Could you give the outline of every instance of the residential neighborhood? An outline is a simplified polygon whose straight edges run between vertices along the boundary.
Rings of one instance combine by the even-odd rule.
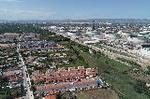
[[[72,61],[76,61],[77,56],[71,56],[70,52],[71,50],[63,45],[57,44],[57,42],[53,41],[40,40],[40,39],[37,35],[33,33],[21,34],[14,34],[8,33],[10,34],[8,37],[6,33],[3,35],[5,39],[2,40],[4,40],[1,44],[1,73],[2,77],[6,78],[7,82],[7,86],[1,85],[2,88],[7,88],[7,87],[11,89],[16,88],[18,88],[17,93],[17,94],[13,96],[17,99],[21,97],[24,99],[30,99],[47,97],[54,96],[58,93],[62,93],[67,91],[74,92],[78,92],[84,90],[88,90],[100,88],[103,83],[103,81],[98,77],[98,73],[96,69],[94,68],[86,68],[85,64],[81,62],[76,64],[71,66],[72,62]],[[16,39],[14,41],[14,38],[18,38]],[[54,94],[49,94],[49,93],[53,93]],[[100,81],[99,83],[97,82]]]
[[[19,24],[21,26],[19,28],[24,27],[27,29],[25,33],[21,31],[17,33],[16,32],[12,33],[8,32],[0,34],[1,39],[0,44],[0,78],[1,82],[0,89],[0,96],[3,99],[71,99],[100,99],[97,97],[101,97],[103,99],[118,99],[121,97],[128,97],[132,98],[133,96],[126,93],[130,92],[137,95],[137,97],[148,97],[149,93],[149,76],[150,72],[149,63],[149,55],[140,54],[139,50],[145,50],[149,51],[148,42],[149,42],[148,38],[143,37],[148,34],[140,34],[145,29],[149,30],[149,27],[140,26],[141,30],[140,29],[134,30],[135,26],[127,30],[128,26],[125,26],[121,24],[115,26],[110,23],[98,23],[94,22],[88,23],[87,22],[83,23],[78,22],[66,23],[60,22],[62,23],[34,24]],[[144,94],[144,96],[139,96],[139,92]],[[32,27],[32,29],[26,28],[27,26]],[[135,36],[135,32],[140,32]],[[123,33],[126,29],[127,33]],[[137,42],[133,40],[133,39],[137,39]],[[145,91],[141,92],[141,89]]]

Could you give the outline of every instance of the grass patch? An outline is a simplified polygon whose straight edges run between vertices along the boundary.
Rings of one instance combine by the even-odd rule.
[[[58,66],[59,68],[64,67],[67,69],[68,67],[72,67],[85,66],[86,64],[84,61],[80,60],[76,60],[72,62],[71,63]]]
[[[97,89],[99,90],[95,90],[84,92],[78,93],[77,95],[77,99],[119,99],[119,98],[116,93],[111,90],[103,89]]]
[[[96,58],[95,56],[88,53],[82,53],[82,55],[84,58],[87,63],[88,61],[88,64],[92,67],[99,67],[101,72],[106,71],[104,70],[109,70],[111,68],[116,70],[120,72],[122,72],[127,71],[131,69],[132,68],[121,63],[115,61],[104,56],[100,57],[101,58]]]
[[[148,95],[143,94],[139,94],[138,91],[137,93],[134,87],[136,84],[136,80],[129,76],[121,73],[117,73],[105,74],[103,72],[102,77],[103,75],[106,79],[106,81],[110,83],[112,87],[113,91],[114,90],[119,94],[120,98],[127,99],[150,99],[146,96]]]

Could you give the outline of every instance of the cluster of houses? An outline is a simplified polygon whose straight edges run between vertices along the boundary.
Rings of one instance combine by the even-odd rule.
[[[1,43],[0,46],[0,48],[4,48],[15,47],[17,45],[15,43],[11,43],[5,44],[7,43]]]
[[[36,85],[36,90],[35,92],[36,96],[41,96],[43,93],[45,97],[45,99],[51,99],[48,97],[55,97],[56,93],[58,93],[62,92],[62,93],[66,91],[74,92],[78,92],[82,91],[96,89],[100,87],[98,86],[103,84],[103,82],[102,80],[98,78],[96,69],[90,68],[84,68],[84,66],[78,66],[78,68],[72,67],[67,68],[69,69],[60,68],[56,71],[54,71],[49,69],[45,72],[47,73],[42,73],[39,71],[34,71],[31,76],[31,80],[33,80]],[[42,84],[36,84],[36,83],[44,81],[43,82]]]
[[[3,45],[2,43],[1,47],[10,48],[14,47],[14,49],[17,48],[15,43],[13,44],[14,40],[21,40],[20,43],[20,52],[24,52],[22,53],[24,60],[25,58],[25,65],[26,63],[28,67],[28,70],[32,70],[33,71],[29,73],[30,75],[30,80],[34,82],[33,86],[37,86],[36,87],[35,95],[41,95],[44,91],[45,97],[45,98],[49,99],[49,97],[53,97],[57,93],[61,91],[64,92],[68,90],[71,91],[89,90],[90,89],[97,88],[97,83],[98,79],[96,70],[92,68],[84,68],[84,66],[78,66],[77,68],[73,67],[63,68],[58,68],[58,70],[56,70],[56,66],[64,64],[69,64],[69,56],[66,51],[68,51],[68,49],[52,41],[47,41],[45,40],[41,41],[38,39],[38,35],[34,33],[23,33],[22,35],[18,34],[13,34],[9,36],[9,33],[3,34],[4,37],[0,36],[3,39],[7,39],[7,37],[13,41],[12,44],[8,43],[10,45]],[[13,52],[8,52],[5,50],[7,54],[2,56],[7,60],[4,60],[4,63],[8,62],[8,64],[2,64],[2,66],[6,66],[8,67],[12,65],[16,67],[17,68],[14,68],[8,69],[1,74],[2,75],[8,79],[9,85],[6,87],[12,88],[16,87],[20,87],[23,83],[23,75],[21,67],[19,67],[20,62],[17,55],[16,57]],[[51,60],[48,64],[48,66],[42,61]],[[45,68],[44,72],[38,68],[37,67]],[[12,56],[14,57],[9,57],[10,56]],[[7,56],[8,56],[8,57],[4,57]]]
[[[55,43],[56,42],[50,41],[30,41],[26,42],[22,42],[20,43],[21,47],[20,46],[21,50],[32,50],[30,51],[34,50],[33,51],[37,50],[42,51],[40,50],[53,51],[60,51],[64,50],[64,47],[60,45]]]
[[[6,87],[12,88],[21,86],[21,85],[23,78],[22,71],[20,70],[15,70],[11,71],[3,72],[3,76],[7,78],[9,82],[9,85]]]
[[[57,71],[51,70],[53,69],[48,69],[45,74],[39,71],[39,70],[32,72],[32,75],[30,77],[32,81],[33,79],[35,86],[36,84],[36,92],[35,92],[37,96],[43,94],[47,94],[46,97],[50,95],[54,95],[58,92],[73,91],[92,90],[90,89],[98,88],[98,78],[96,69],[92,68],[84,68],[84,66],[78,66],[78,68],[73,67],[69,67],[68,69],[63,68],[59,68]],[[39,85],[39,82],[43,82],[41,83]],[[101,80],[101,84],[103,83]]]
[[[19,40],[19,38],[20,34],[16,33],[3,33],[5,34],[0,34],[0,42],[14,42],[14,40]]]
[[[43,64],[42,60],[43,61],[51,59],[52,60],[48,63],[51,63],[52,67],[51,65],[50,68],[53,68],[54,65],[63,64],[64,63],[65,64],[69,64],[68,59],[67,61],[67,57],[68,57],[66,53],[52,53],[54,54],[51,53],[50,55],[44,56],[45,55],[47,54],[42,54],[43,56],[41,56],[40,52],[38,55],[40,56],[34,56],[34,55],[32,56],[28,56],[26,59],[26,64],[28,64],[32,66],[38,65],[39,66]],[[58,62],[55,62],[56,61]]]
[[[39,82],[40,81],[46,81],[43,83],[48,84],[53,83],[64,82],[68,82],[75,81],[87,78],[88,77],[96,77],[97,74],[96,73],[94,69],[88,68],[87,69],[78,67],[78,69],[76,69],[73,67],[69,68],[67,69],[69,70],[63,69],[61,69],[55,72],[51,72],[51,70],[47,70],[45,74],[40,73],[40,71],[34,71],[31,76],[31,78],[34,82],[35,83]]]
[[[36,41],[41,40],[37,37],[39,37],[39,34],[35,33],[25,33],[21,36],[23,36],[22,39],[22,41]]]
[[[16,33],[3,33],[5,34],[0,34],[0,76],[4,77],[6,81],[4,82],[8,84],[4,85],[3,84],[3,88],[9,87],[10,88],[19,87],[21,84],[23,78],[22,77],[22,72],[19,67],[18,57],[16,53],[16,45],[14,41],[19,39],[20,34]]]
[[[1,67],[5,68],[10,69],[11,66],[11,69],[14,67],[18,66],[18,60],[17,62],[18,57],[16,53],[12,50],[14,50],[14,48],[8,47],[1,47],[0,54],[0,67]]]

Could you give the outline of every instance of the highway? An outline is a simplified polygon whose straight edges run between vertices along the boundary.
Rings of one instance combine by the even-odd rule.
[[[19,59],[21,62],[22,69],[23,75],[23,82],[24,90],[26,90],[26,99],[34,99],[33,91],[30,90],[31,84],[30,78],[28,73],[27,72],[27,68],[24,61],[22,56],[20,52],[19,53],[20,47],[20,42],[18,42],[17,47],[17,51]],[[21,40],[22,36],[20,36],[19,41]]]

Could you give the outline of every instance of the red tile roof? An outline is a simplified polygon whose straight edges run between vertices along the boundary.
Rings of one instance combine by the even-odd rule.
[[[38,86],[36,87],[38,91],[39,90],[43,90],[55,88],[62,87],[72,86],[72,84],[70,83],[60,83],[58,84],[53,84],[45,86]],[[74,85],[79,84],[77,85],[82,84],[86,84],[94,82],[96,82],[96,79],[89,79],[91,80],[86,80],[74,82]]]
[[[43,74],[38,71],[33,72],[32,75],[31,79],[35,81],[39,81],[44,80],[46,84],[47,82],[47,84],[49,83],[57,81],[63,82],[67,80],[72,80],[83,79],[87,77],[87,76],[91,76],[95,77],[96,75],[95,70],[93,69],[87,68],[89,69],[83,69],[85,70],[81,69],[82,70],[78,69],[68,70],[69,71],[65,70],[53,72],[48,72],[44,74]]]
[[[50,96],[46,96],[45,99],[56,99],[56,96],[54,95],[48,95]]]

